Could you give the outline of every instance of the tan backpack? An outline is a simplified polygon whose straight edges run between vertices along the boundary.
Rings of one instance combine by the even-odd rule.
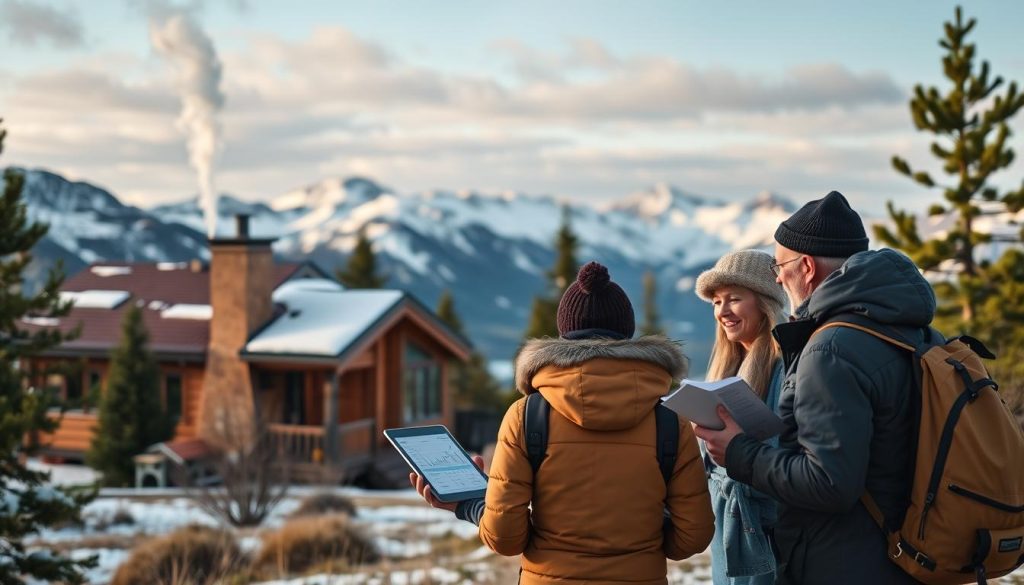
[[[971,582],[986,583],[986,578],[1007,575],[1024,562],[1024,432],[997,391],[999,386],[989,378],[979,355],[994,357],[972,338],[956,338],[939,345],[925,344],[918,347],[865,326],[847,322],[831,322],[820,328],[845,327],[861,330],[912,353],[919,362],[920,410],[916,456],[910,501],[901,526],[885,526],[883,515],[870,494],[865,493],[862,502],[887,535],[890,559],[915,579],[928,584],[941,585]]]

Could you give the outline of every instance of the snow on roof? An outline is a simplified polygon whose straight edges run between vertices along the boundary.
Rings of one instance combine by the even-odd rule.
[[[179,303],[171,306],[161,311],[161,317],[167,319],[182,319],[205,320],[210,320],[213,315],[213,310],[211,305],[207,304],[193,304]]]
[[[104,277],[127,275],[132,273],[132,268],[129,266],[111,266],[99,265],[91,267],[91,272],[99,276]]]
[[[156,266],[158,270],[162,271],[166,271],[179,270],[188,268],[188,262],[158,262]]]
[[[119,290],[86,290],[77,292],[63,291],[60,294],[62,301],[69,301],[73,303],[75,308],[82,309],[92,308],[93,309],[114,309],[130,297],[130,292]]]
[[[273,300],[276,302],[283,302],[277,298],[282,295],[286,296],[294,292],[338,292],[344,290],[344,286],[333,280],[321,278],[300,278],[286,281],[279,286],[273,293]]]
[[[320,290],[327,285],[313,281],[321,279],[307,279],[284,284],[273,293],[274,302],[286,305],[287,311],[257,334],[246,344],[245,351],[249,353],[267,353],[289,355],[310,355],[330,357],[339,355],[353,343],[372,325],[403,298],[403,292],[392,290],[340,290],[336,282],[334,290]]]
[[[29,316],[21,318],[21,321],[31,325],[52,327],[53,326],[59,326],[60,322],[59,318],[51,317],[38,317]]]

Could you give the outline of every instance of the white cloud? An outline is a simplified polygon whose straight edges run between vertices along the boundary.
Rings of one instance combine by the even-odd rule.
[[[45,4],[33,3],[23,0],[0,0],[0,32],[6,32],[7,39],[12,43],[32,47],[39,45],[45,41],[59,48],[73,48],[86,44],[83,28],[76,15],[63,12]]]
[[[237,51],[219,51],[224,65],[224,150],[218,169],[220,190],[251,198],[265,198],[331,174],[367,173],[401,190],[467,187],[604,198],[631,192],[648,183],[665,180],[711,195],[745,197],[766,188],[802,196],[847,183],[866,193],[893,193],[888,158],[893,138],[911,133],[902,89],[882,73],[852,71],[838,64],[807,65],[769,79],[723,68],[701,69],[665,56],[617,56],[595,39],[572,39],[563,51],[547,52],[507,39],[490,48],[513,65],[513,79],[497,70],[455,75],[407,62],[380,44],[340,27],[324,26],[299,42],[265,34],[249,37]],[[196,191],[182,138],[173,126],[179,108],[171,82],[149,56],[95,55],[80,58],[69,68],[0,79],[0,108],[11,131],[4,162],[71,171],[144,205],[189,196]]]

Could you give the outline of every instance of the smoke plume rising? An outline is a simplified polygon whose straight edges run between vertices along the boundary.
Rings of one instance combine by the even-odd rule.
[[[217,117],[225,102],[221,87],[222,68],[212,42],[191,16],[185,13],[177,12],[150,20],[150,36],[153,47],[175,67],[177,88],[182,100],[182,110],[177,122],[180,129],[186,133],[190,161],[198,176],[200,199],[199,203],[204,215],[208,237],[214,237],[216,233],[217,211],[213,172],[215,159],[222,147],[220,126]]]

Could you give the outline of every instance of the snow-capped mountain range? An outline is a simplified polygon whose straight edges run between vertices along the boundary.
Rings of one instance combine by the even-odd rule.
[[[546,272],[554,262],[553,240],[560,223],[564,203],[551,196],[440,191],[400,194],[365,178],[330,179],[274,197],[265,203],[247,203],[227,195],[219,198],[219,235],[232,235],[234,213],[248,213],[252,236],[278,238],[273,250],[282,259],[311,259],[327,271],[343,265],[360,229],[365,227],[391,286],[408,290],[432,307],[444,289],[453,291],[457,309],[474,343],[494,360],[510,359],[521,340],[533,296],[546,291]],[[614,280],[626,289],[641,315],[642,274],[650,268],[657,276],[659,313],[670,336],[686,341],[696,370],[703,370],[713,331],[710,308],[692,293],[693,277],[727,251],[749,247],[770,247],[775,227],[795,209],[794,204],[769,192],[737,204],[698,197],[664,183],[601,206],[570,204],[565,208],[581,244],[577,258],[582,262],[594,259],[608,265]],[[36,250],[38,271],[60,258],[69,274],[91,262],[103,260],[178,261],[208,257],[202,214],[195,200],[143,209],[121,203],[113,194],[87,183],[71,182],[46,171],[28,170],[23,195],[32,218],[50,223],[50,232]]]

